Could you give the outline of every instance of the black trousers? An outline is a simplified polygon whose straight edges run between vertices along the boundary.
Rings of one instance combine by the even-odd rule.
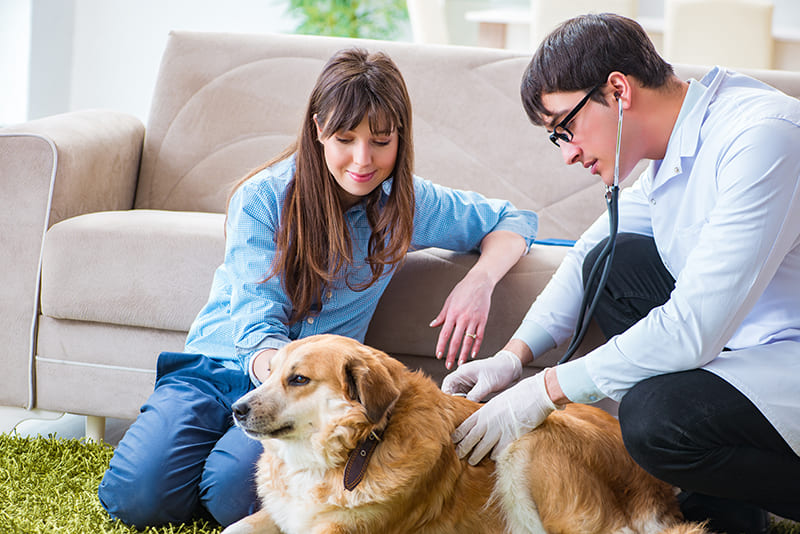
[[[753,504],[780,516],[800,521],[800,459],[758,409],[738,390],[711,372],[699,369],[657,376],[640,382],[625,395],[620,404],[619,419],[626,448],[637,463],[654,476],[684,490]],[[622,333],[644,316],[653,308],[666,302],[674,286],[674,280],[661,261],[652,238],[633,234],[619,234],[611,272],[593,316],[607,339]],[[584,279],[604,244],[600,243],[587,257],[584,264]]]

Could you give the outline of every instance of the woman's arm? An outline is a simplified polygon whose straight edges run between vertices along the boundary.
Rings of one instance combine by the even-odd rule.
[[[443,357],[447,349],[446,366],[450,370],[458,355],[458,364],[466,362],[468,354],[474,358],[480,348],[484,335],[494,287],[528,250],[526,240],[520,235],[510,231],[498,230],[487,234],[481,242],[481,254],[477,262],[451,292],[440,312],[430,325],[432,327],[442,326],[436,346],[437,359]]]
[[[269,375],[271,367],[270,364],[273,357],[278,349],[267,349],[259,352],[252,356],[250,360],[250,373],[251,379],[259,384],[264,382]]]
[[[457,354],[461,353],[461,361],[465,360],[468,354],[475,354],[479,349],[488,315],[493,290],[496,284],[519,259],[533,242],[538,229],[538,219],[535,212],[517,209],[508,201],[487,198],[476,192],[450,189],[415,176],[415,215],[412,248],[437,247],[460,252],[482,251],[480,259],[448,296],[441,311],[431,323],[431,327],[443,325],[437,343],[436,352],[439,359],[447,353],[448,368],[452,366]]]
[[[244,370],[249,371],[254,383],[266,376],[262,371],[254,375],[254,356],[267,349],[277,349],[290,341],[287,324],[292,305],[278,277],[268,277],[278,252],[274,237],[277,227],[285,181],[283,176],[270,179],[257,175],[240,187],[232,197],[228,212],[225,267],[230,279],[230,320],[233,326],[233,337],[236,353]]]

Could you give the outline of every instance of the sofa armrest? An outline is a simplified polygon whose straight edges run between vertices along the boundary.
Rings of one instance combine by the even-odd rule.
[[[135,117],[121,112],[90,110],[52,116],[0,130],[0,174],[4,183],[46,183],[53,188],[48,228],[61,220],[80,214],[101,211],[132,209],[144,136],[144,125]],[[27,188],[15,190],[14,205],[41,197],[43,190],[32,191]]]
[[[0,384],[0,405],[33,407],[32,364],[39,295],[40,261],[44,233],[50,226],[63,219],[86,212],[132,208],[145,129],[137,118],[122,113],[99,111],[86,111],[53,116],[0,130],[0,227],[7,230],[0,233],[0,274],[4,282],[0,286],[0,367],[4,371]]]
[[[440,329],[429,328],[429,323],[436,317],[453,287],[462,279],[477,260],[478,254],[452,252],[434,248],[409,253],[402,267],[390,282],[379,303],[366,335],[366,343],[394,355],[412,355],[434,357],[435,347]],[[504,346],[519,325],[531,304],[547,283],[568,249],[562,247],[534,245],[529,254],[523,257],[495,287],[484,339],[479,353],[481,357],[493,354]]]

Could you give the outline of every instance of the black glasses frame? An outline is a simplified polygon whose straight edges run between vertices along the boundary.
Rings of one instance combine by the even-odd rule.
[[[560,147],[559,141],[571,142],[574,135],[566,126],[572,121],[575,116],[589,100],[596,90],[600,88],[603,84],[598,84],[588,91],[587,93],[569,113],[554,127],[552,132],[549,137],[550,140],[555,146]]]

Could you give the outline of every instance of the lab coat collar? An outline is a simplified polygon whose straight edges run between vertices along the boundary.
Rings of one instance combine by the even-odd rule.
[[[701,131],[708,107],[716,95],[721,84],[728,74],[727,70],[717,66],[710,70],[699,82],[699,87],[704,88],[703,93],[695,103],[684,103],[692,106],[688,113],[672,132],[664,159],[658,164],[653,167],[657,169],[654,183],[656,187],[688,170],[684,168],[684,163],[689,163],[697,153]]]

